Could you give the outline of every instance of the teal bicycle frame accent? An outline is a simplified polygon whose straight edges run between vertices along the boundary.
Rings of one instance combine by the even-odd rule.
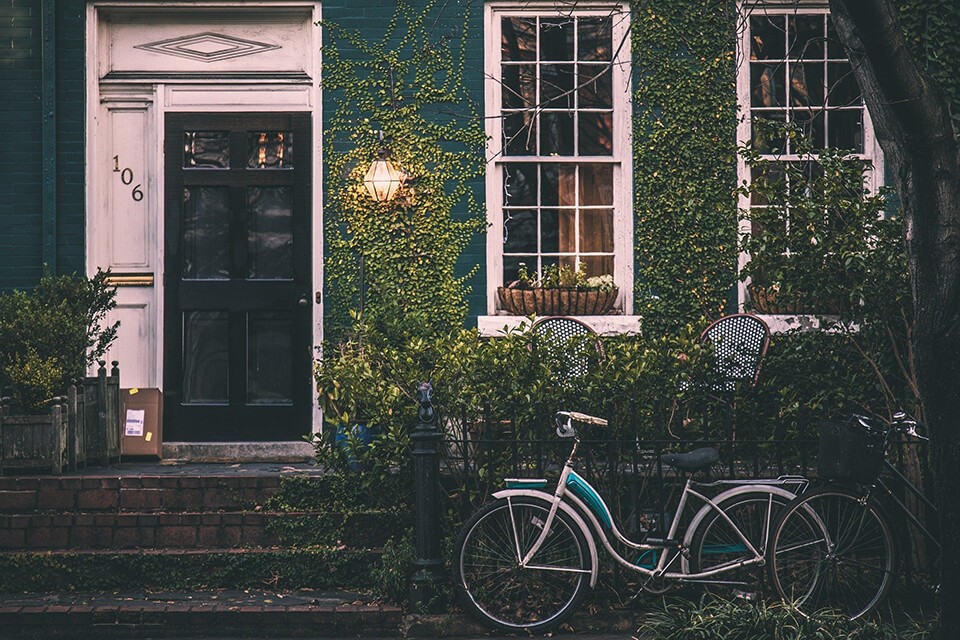
[[[571,469],[566,479],[566,485],[589,506],[591,510],[599,519],[608,530],[612,528],[612,517],[608,508],[602,498],[587,481]]]

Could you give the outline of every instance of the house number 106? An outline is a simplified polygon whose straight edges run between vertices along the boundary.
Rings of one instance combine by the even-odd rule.
[[[116,173],[120,173],[120,178],[123,185],[132,185],[134,178],[134,174],[131,168],[128,167],[121,169],[119,163],[119,155],[113,156],[114,165],[113,172]],[[144,195],[141,189],[141,184],[136,184],[132,189],[131,196],[134,201],[139,202],[143,200]]]

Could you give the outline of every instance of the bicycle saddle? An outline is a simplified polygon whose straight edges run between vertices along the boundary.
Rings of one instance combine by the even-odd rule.
[[[719,458],[719,453],[714,447],[702,447],[686,453],[676,454],[666,454],[661,456],[661,463],[677,469],[690,472],[698,471],[709,467],[715,463]]]

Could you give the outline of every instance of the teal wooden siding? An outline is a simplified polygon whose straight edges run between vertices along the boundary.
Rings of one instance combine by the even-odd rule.
[[[465,3],[470,3],[470,22],[467,26],[468,36],[465,80],[472,97],[482,110],[483,100],[483,73],[484,63],[483,40],[483,4],[474,0],[460,0],[447,3],[438,3],[438,17],[434,27],[437,37],[462,34],[464,27]],[[376,0],[331,0],[323,3],[322,10],[323,19],[338,24],[347,29],[358,31],[371,39],[380,40],[394,12],[395,3],[383,3]],[[468,298],[469,308],[466,326],[476,326],[476,316],[486,314],[486,251],[485,236],[477,236],[464,253],[458,266],[457,275],[461,277],[479,265],[478,269],[468,283],[472,290]],[[325,93],[323,107],[325,121],[335,110],[337,105]],[[484,183],[482,179],[477,181],[474,190],[477,201],[484,201]],[[325,190],[337,187],[336,177],[325,176]],[[409,4],[416,10],[422,9],[427,3],[422,0],[410,0]]]
[[[0,289],[32,286],[39,278],[44,262],[60,273],[83,271],[84,264],[84,1],[79,0],[10,0],[0,7],[0,84],[2,88],[3,138],[4,153],[0,154]],[[50,35],[45,47],[44,34]]]

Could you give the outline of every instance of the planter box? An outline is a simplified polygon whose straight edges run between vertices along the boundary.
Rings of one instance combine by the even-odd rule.
[[[545,316],[564,315],[568,316],[595,315],[606,315],[612,311],[618,295],[618,287],[608,291],[570,289],[518,289],[498,286],[498,295],[503,309],[515,315],[536,315]]]
[[[803,314],[837,314],[840,307],[839,301],[834,299],[822,300],[807,300],[800,298],[786,298],[780,295],[778,291],[750,283],[748,290],[752,307],[760,314],[782,314],[786,315]]]
[[[63,469],[67,439],[67,423],[64,417],[63,405],[58,399],[50,408],[49,413],[42,415],[19,415],[15,416],[0,414],[0,473],[10,470],[48,470],[54,474],[60,474]]]

